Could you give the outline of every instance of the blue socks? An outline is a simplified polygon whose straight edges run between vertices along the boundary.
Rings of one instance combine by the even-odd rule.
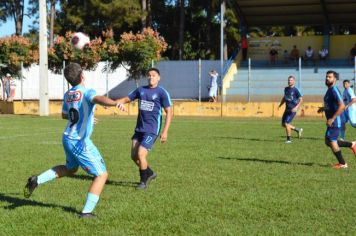
[[[84,208],[82,211],[82,213],[91,213],[94,209],[96,205],[99,200],[99,196],[98,196],[94,194],[89,192],[87,198]]]
[[[39,185],[45,183],[54,179],[57,177],[55,171],[51,169],[50,169],[46,171],[41,174],[37,177],[37,184]]]

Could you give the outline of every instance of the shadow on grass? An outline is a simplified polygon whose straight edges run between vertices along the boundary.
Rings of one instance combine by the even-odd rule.
[[[298,162],[292,162],[280,160],[269,160],[254,158],[246,158],[228,157],[217,157],[220,159],[229,160],[244,161],[255,162],[259,162],[269,164],[279,164],[294,165],[313,166],[325,167],[330,168],[330,165],[324,164],[320,164],[309,162],[304,163]]]
[[[305,139],[306,140],[319,140],[324,141],[325,138],[323,136],[319,137],[307,137],[303,136],[301,139],[301,140]],[[279,136],[280,138],[284,138],[285,140],[286,136]],[[299,138],[295,138],[296,140]]]
[[[140,182],[128,181],[119,181],[107,180],[106,184],[110,185],[126,187],[136,187],[139,183]],[[93,177],[86,175],[75,175],[71,176],[68,176],[68,178],[78,179],[83,180],[88,180],[92,181],[93,179]]]
[[[251,141],[266,142],[276,142],[279,140],[272,140],[259,138],[255,138],[239,137],[217,137],[215,138],[222,139],[231,139],[242,140]]]
[[[6,195],[2,193],[0,193],[0,201],[9,203],[10,205],[4,207],[4,209],[8,209],[11,210],[15,209],[19,207],[26,206],[36,206],[43,207],[56,208],[60,208],[67,212],[79,214],[81,212],[79,212],[75,209],[71,207],[68,207],[55,204],[49,204],[36,201],[32,200],[28,200],[26,199],[9,196]]]

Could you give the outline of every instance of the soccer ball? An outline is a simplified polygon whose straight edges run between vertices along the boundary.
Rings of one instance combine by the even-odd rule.
[[[78,33],[74,33],[71,39],[71,43],[74,48],[81,50],[86,47],[90,45],[90,40],[89,36],[81,32],[76,32]]]

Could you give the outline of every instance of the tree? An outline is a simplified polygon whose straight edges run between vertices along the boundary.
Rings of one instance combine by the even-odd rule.
[[[184,43],[184,32],[185,26],[184,28],[185,20],[185,8],[184,3],[185,5],[185,0],[179,0],[179,9],[180,15],[179,20],[180,18],[179,25],[179,60],[181,60],[183,59],[184,47],[183,49]]]
[[[5,21],[5,23],[8,18],[13,18],[13,19],[15,23],[15,34],[18,35],[22,35],[23,20],[24,14],[24,0],[1,0],[0,3],[0,12],[1,12],[0,16],[0,20]]]
[[[57,19],[62,28],[60,30],[60,34],[64,34],[67,30],[76,31],[82,31],[88,34],[92,37],[97,36],[101,36],[102,31],[108,29],[112,29],[116,32],[121,33],[130,30],[139,30],[141,23],[141,17],[143,13],[140,4],[138,0],[133,1],[131,0],[104,0],[106,1],[98,0],[60,0],[62,10]]]

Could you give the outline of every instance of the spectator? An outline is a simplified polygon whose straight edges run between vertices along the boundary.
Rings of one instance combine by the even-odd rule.
[[[308,46],[307,50],[305,51],[305,55],[304,59],[305,63],[306,63],[310,62],[308,61],[313,62],[314,54],[314,52],[312,48],[310,47],[312,46]]]
[[[300,56],[299,51],[300,50],[298,50],[296,45],[294,45],[292,50],[291,51],[290,55],[290,59],[294,61],[295,62],[297,62],[298,61]]]
[[[217,97],[218,83],[217,85],[218,74],[216,70],[211,70],[209,73],[209,74],[211,78],[209,89],[209,101],[212,102],[217,102]]]
[[[356,43],[354,46],[350,51],[350,62],[353,63],[354,63],[354,59],[356,55]]]
[[[16,82],[16,80],[14,78],[10,77],[10,96],[8,100],[10,101],[14,101],[13,100],[15,96]]]
[[[244,61],[247,60],[248,44],[248,42],[246,36],[242,36],[241,43],[242,52],[242,56]]]
[[[276,62],[278,58],[278,51],[273,47],[272,47],[269,53],[270,57],[270,63],[272,64],[276,64]]]
[[[289,54],[287,50],[284,50],[283,56],[283,60],[284,64],[288,64],[289,62]]]
[[[323,47],[320,51],[319,49],[319,59],[321,63],[322,61],[324,65],[325,63],[325,62],[328,56],[328,49],[324,47],[324,49]]]
[[[10,85],[12,78],[11,74],[7,73],[5,78],[4,81],[4,86],[6,97],[4,99],[8,100],[6,101],[11,101],[10,92]]]

